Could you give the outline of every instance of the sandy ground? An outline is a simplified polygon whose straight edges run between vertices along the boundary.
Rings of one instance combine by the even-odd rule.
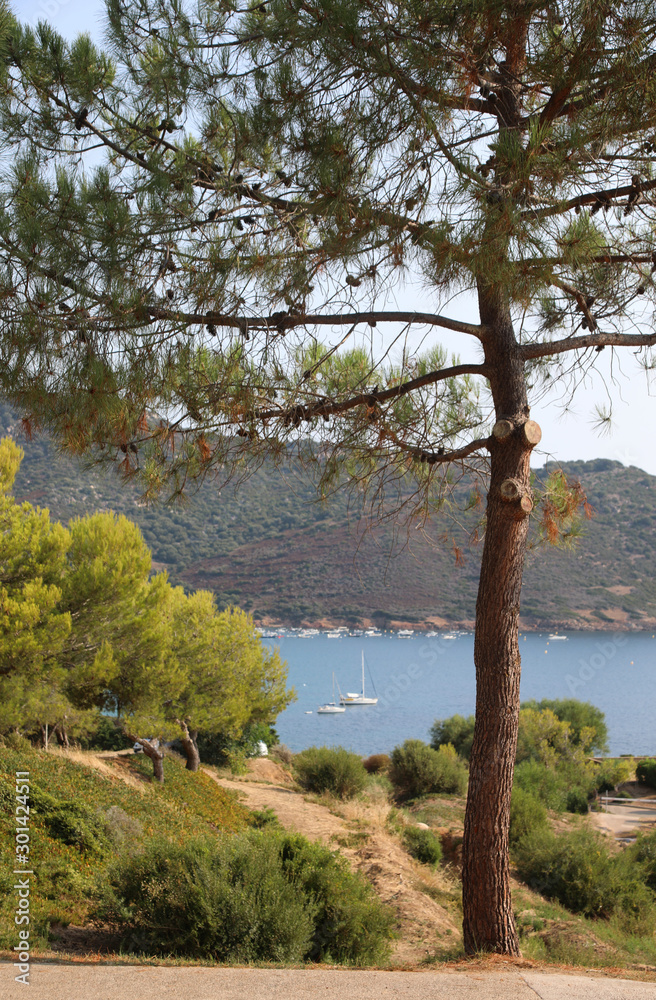
[[[618,839],[634,837],[638,831],[648,832],[656,827],[656,808],[652,806],[636,804],[627,805],[615,803],[610,803],[603,812],[594,812],[589,814],[590,821],[601,831]]]

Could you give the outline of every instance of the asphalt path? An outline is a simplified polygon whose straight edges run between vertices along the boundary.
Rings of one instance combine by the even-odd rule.
[[[283,970],[273,969],[97,965],[32,963],[28,985],[14,982],[14,966],[4,962],[0,966],[0,1000],[132,1000],[334,1000],[498,1000],[656,1000],[656,984],[636,981],[543,972],[513,968],[501,971],[384,972],[337,969]]]

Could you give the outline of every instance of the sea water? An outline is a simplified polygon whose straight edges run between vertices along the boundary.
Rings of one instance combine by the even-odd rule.
[[[394,633],[377,636],[346,636],[331,639],[325,634],[302,637],[286,635],[264,642],[279,649],[289,668],[289,683],[296,688],[298,699],[279,716],[276,725],[281,740],[295,752],[312,745],[340,745],[363,755],[388,751],[408,738],[430,741],[429,730],[434,721],[458,713],[467,717],[475,710],[475,677],[472,633],[459,634],[452,639],[418,633],[403,638]],[[565,639],[552,639],[549,633],[524,633],[519,637],[522,660],[521,700],[574,698],[592,703],[605,713],[611,754],[656,754],[656,638],[650,633],[603,632],[561,632]],[[365,694],[379,697],[376,706],[351,706],[338,715],[316,714],[318,706],[332,700],[332,672],[342,693],[361,691],[361,653],[366,657]]]

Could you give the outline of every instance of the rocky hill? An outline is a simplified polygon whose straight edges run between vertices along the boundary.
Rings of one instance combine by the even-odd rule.
[[[395,541],[390,525],[364,526],[349,514],[348,497],[339,494],[325,505],[317,503],[311,486],[297,475],[264,466],[237,491],[207,483],[183,507],[143,506],[136,492],[112,475],[84,469],[78,462],[57,456],[46,438],[28,442],[20,438],[20,425],[8,409],[0,407],[0,433],[13,433],[27,452],[15,488],[16,497],[50,509],[52,516],[62,520],[100,509],[120,511],[138,523],[153,554],[155,567],[168,570],[172,581],[215,591],[219,604],[238,603],[262,622],[288,624],[376,624],[383,627],[405,623],[416,625],[472,624],[481,546],[469,546],[462,531],[463,560],[455,561],[452,536],[444,543],[445,524],[438,516],[424,531],[413,531]],[[568,476],[580,480],[595,513],[572,552],[541,546],[530,551],[521,606],[524,627],[621,628],[654,628],[656,624],[656,478],[636,468],[601,459],[563,465]]]

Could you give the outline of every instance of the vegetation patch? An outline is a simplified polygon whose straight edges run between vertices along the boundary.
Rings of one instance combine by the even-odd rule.
[[[324,792],[329,792],[343,799],[351,798],[363,791],[367,781],[367,773],[359,756],[341,747],[324,747],[311,747],[296,755],[294,759],[294,767],[297,779],[302,787],[308,791],[320,794]]]
[[[118,853],[131,855],[157,836],[165,836],[168,843],[182,843],[192,829],[216,836],[216,831],[236,831],[245,827],[248,814],[232,794],[219,787],[211,778],[201,773],[191,774],[175,757],[164,760],[167,781],[163,786],[144,779],[141,792],[118,778],[104,777],[92,768],[69,760],[63,754],[34,750],[26,740],[0,749],[0,854],[3,862],[0,877],[0,948],[11,949],[15,943],[13,880],[11,859],[14,849],[13,801],[16,770],[30,771],[30,849],[39,873],[30,899],[34,948],[47,948],[52,924],[86,924],[92,895]],[[132,775],[148,774],[149,764],[136,755],[118,759]]]
[[[463,794],[467,786],[467,767],[450,745],[442,746],[436,750],[419,740],[408,740],[401,746],[392,750],[389,776],[400,799],[408,799],[441,792]]]
[[[322,845],[312,844],[299,835],[274,834],[268,831],[253,831],[219,841],[194,839],[181,846],[159,841],[152,842],[141,854],[120,860],[110,872],[109,885],[96,911],[98,918],[109,921],[123,932],[125,947],[150,954],[175,955],[231,962],[272,961],[328,961],[352,965],[374,965],[388,958],[393,920],[392,913],[377,899],[370,885],[348,868],[347,862]]]

